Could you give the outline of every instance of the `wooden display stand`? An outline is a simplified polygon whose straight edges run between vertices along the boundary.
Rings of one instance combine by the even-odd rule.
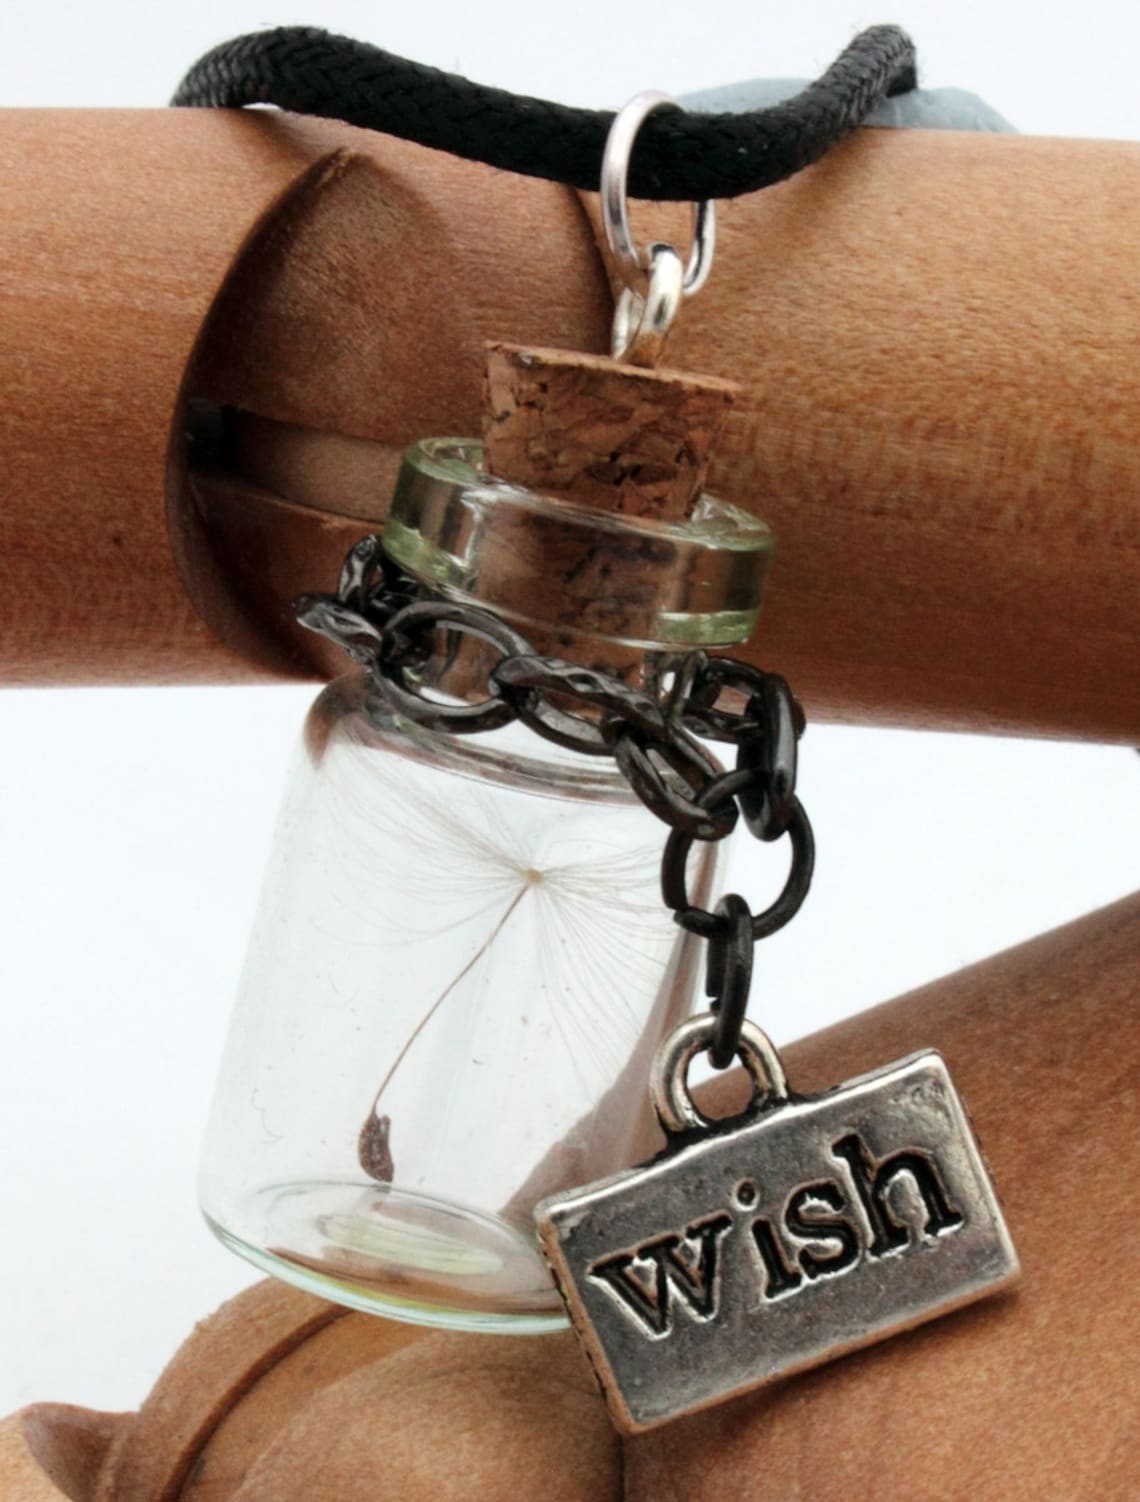
[[[8,1502],[245,1502],[508,1502],[541,1497],[545,1502],[786,1501],[789,1497],[928,1498],[943,1502],[1132,1502],[1140,1482],[1135,1440],[1140,1242],[1125,1232],[1140,1212],[1136,1175],[1128,1171],[1137,1138],[1135,968],[1140,941],[1140,898],[1133,898],[791,1047],[785,1056],[794,1086],[816,1090],[922,1046],[936,1045],[949,1059],[998,1184],[1025,1271],[1020,1288],[765,1391],[634,1440],[619,1442],[572,1338],[451,1336],[350,1313],[282,1286],[264,1282],[230,1302],[190,1337],[137,1415],[107,1416],[44,1404],[0,1425],[0,1495]]]
[[[573,193],[352,128],[256,112],[0,111],[0,168],[7,187],[0,264],[6,501],[0,509],[0,682],[224,681],[321,673],[333,662],[289,617],[297,593],[331,587],[348,543],[382,520],[401,448],[423,435],[477,433],[485,340],[599,351],[607,347],[611,301],[588,217]],[[865,130],[790,182],[723,206],[715,276],[682,316],[669,348],[669,364],[738,381],[743,389],[709,476],[712,491],[768,519],[778,538],[777,562],[752,658],[780,666],[814,717],[1140,742],[1140,687],[1134,627],[1140,576],[1140,386],[1136,374],[1140,145],[932,131]],[[224,442],[212,441],[210,420],[224,415]]]
[[[258,114],[0,112],[0,167],[12,186],[0,256],[7,505],[0,509],[0,673],[7,682],[217,681],[320,674],[331,660],[290,623],[287,604],[300,590],[331,587],[345,546],[382,518],[401,446],[420,435],[478,431],[484,340],[601,350],[610,300],[584,209],[570,193],[343,127]],[[39,1405],[0,1424],[2,1502],[352,1502],[358,1498],[677,1502],[821,1496],[1122,1502],[1140,1487],[1129,1396],[1137,1381],[1140,1189],[1125,1163],[1136,1141],[1134,982],[1140,899],[1132,899],[799,1044],[787,1053],[793,1084],[816,1090],[925,1045],[944,1051],[973,1114],[1025,1266],[1022,1288],[751,1397],[632,1441],[619,1441],[569,1337],[485,1340],[395,1327],[267,1283],[239,1296],[192,1335],[137,1416]],[[796,180],[727,207],[715,278],[677,330],[670,363],[742,382],[710,475],[710,489],[772,521],[781,542],[754,658],[789,675],[815,716],[1140,742],[1136,631],[1140,387],[1135,370],[1140,147],[867,130]]]

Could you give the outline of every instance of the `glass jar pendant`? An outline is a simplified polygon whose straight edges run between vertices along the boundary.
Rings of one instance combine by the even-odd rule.
[[[516,721],[472,738],[411,720],[400,699],[365,668],[328,685],[310,713],[283,809],[211,1115],[200,1193],[207,1220],[223,1242],[266,1271],[349,1306],[449,1328],[539,1331],[565,1324],[562,1305],[534,1239],[533,1206],[544,1196],[640,1162],[656,1143],[655,1118],[642,1086],[661,1039],[696,1006],[700,942],[673,922],[657,886],[663,828],[609,758],[558,747]],[[762,523],[705,495],[687,522],[661,522],[606,513],[496,480],[482,472],[477,442],[429,440],[408,450],[383,539],[387,559],[421,595],[488,608],[533,646],[640,686],[655,682],[682,651],[745,640],[755,621],[772,538]],[[417,656],[413,691],[454,709],[482,699],[495,646],[444,627]],[[707,907],[722,845],[699,845],[688,867],[692,902]],[[557,570],[527,569],[519,560],[555,557]]]

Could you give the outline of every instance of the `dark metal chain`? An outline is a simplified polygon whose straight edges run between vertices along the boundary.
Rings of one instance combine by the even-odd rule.
[[[518,720],[540,736],[579,753],[612,757],[638,799],[669,827],[661,867],[662,897],[682,927],[708,941],[706,992],[718,1022],[709,1056],[717,1069],[729,1066],[735,1054],[750,990],[754,944],[782,928],[797,912],[809,890],[814,864],[814,837],[806,814],[796,795],[797,743],[804,729],[804,714],[783,677],[698,650],[671,661],[654,691],[632,688],[606,673],[536,653],[526,639],[486,609],[434,596],[388,561],[375,535],[356,543],[345,562],[335,595],[307,595],[296,603],[300,621],[335,642],[368,670],[390,704],[407,719],[436,732],[468,734],[497,729]],[[728,894],[710,912],[690,901],[686,864],[694,841],[719,841],[732,832],[741,816],[753,836],[768,843],[789,836],[792,863],[782,891],[770,906],[755,914],[740,894]],[[482,640],[500,655],[487,676],[485,695],[474,702],[447,702],[424,691],[423,676],[441,629]],[[701,744],[701,738],[736,746],[735,768],[726,772]]]

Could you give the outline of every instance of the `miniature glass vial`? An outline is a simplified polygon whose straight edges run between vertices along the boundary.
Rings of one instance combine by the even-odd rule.
[[[329,684],[310,711],[279,825],[210,1118],[200,1186],[204,1215],[221,1240],[265,1271],[351,1307],[450,1328],[540,1331],[562,1326],[565,1315],[533,1238],[532,1205],[547,1193],[628,1167],[655,1149],[656,1137],[646,1082],[660,1038],[696,1006],[702,946],[674,924],[659,895],[658,872],[666,827],[636,799],[609,759],[564,751],[517,724],[480,736],[453,736],[414,725],[384,700],[383,685],[362,669]],[[433,592],[493,610],[542,651],[645,682],[676,651],[744,640],[755,621],[772,537],[760,521],[703,496],[691,521],[670,525],[601,513],[495,481],[480,472],[478,443],[431,439],[408,450],[384,535],[385,552]],[[474,675],[463,651],[436,654],[431,691],[462,700]],[[689,877],[695,902],[710,901],[720,846],[698,846]]]

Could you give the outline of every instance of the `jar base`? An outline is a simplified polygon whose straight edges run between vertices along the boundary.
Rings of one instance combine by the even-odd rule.
[[[268,1274],[318,1296],[362,1312],[452,1331],[538,1335],[566,1328],[566,1314],[536,1246],[516,1228],[494,1216],[395,1187],[326,1181],[272,1185],[245,1199],[239,1216],[245,1235],[204,1211],[207,1224],[225,1246]]]

